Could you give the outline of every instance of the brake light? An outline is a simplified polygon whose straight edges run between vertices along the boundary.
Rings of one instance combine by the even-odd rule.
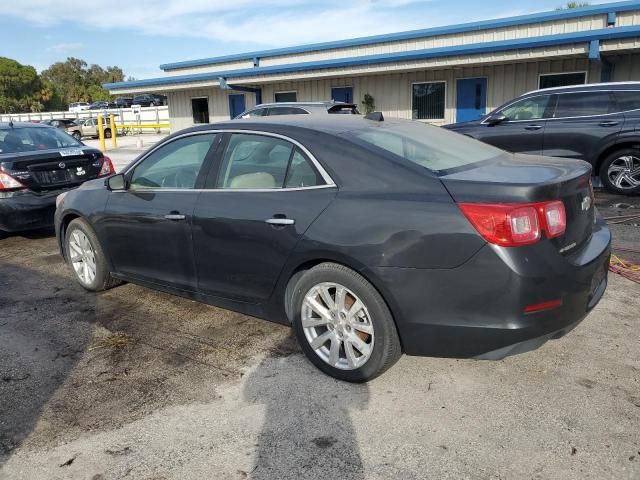
[[[17,180],[4,172],[0,172],[0,190],[18,189],[25,188],[25,186]]]
[[[115,170],[112,162],[110,158],[106,156],[104,156],[103,163],[100,170],[99,175],[100,176],[106,176],[115,173]]]
[[[553,238],[563,234],[566,229],[566,216],[564,206],[561,201],[546,202],[523,204],[500,204],[462,203],[458,205],[463,213],[485,240],[496,245],[509,247],[533,244],[540,240],[543,230],[547,238]]]

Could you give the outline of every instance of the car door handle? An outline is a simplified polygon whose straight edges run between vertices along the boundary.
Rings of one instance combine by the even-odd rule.
[[[168,220],[177,221],[183,220],[186,218],[185,215],[184,215],[177,213],[171,213],[164,216],[164,218]]]
[[[278,225],[282,226],[287,225],[292,225],[296,224],[294,219],[284,218],[270,218],[265,220],[266,223],[273,225]]]
[[[532,125],[528,125],[524,128],[527,130],[538,130],[542,128],[542,125],[530,124]]]
[[[603,121],[598,124],[601,126],[606,127],[615,126],[619,124],[619,122],[617,121]]]

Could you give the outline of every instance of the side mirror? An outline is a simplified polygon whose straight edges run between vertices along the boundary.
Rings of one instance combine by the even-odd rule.
[[[502,113],[494,113],[488,117],[487,122],[489,125],[493,126],[503,122],[507,120],[507,117]]]
[[[124,190],[126,189],[126,179],[124,174],[117,174],[107,178],[105,182],[106,187],[111,191]]]

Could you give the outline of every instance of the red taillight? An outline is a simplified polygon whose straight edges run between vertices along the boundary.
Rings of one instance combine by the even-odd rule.
[[[104,156],[103,164],[99,173],[99,176],[105,176],[110,175],[115,172],[115,171],[114,167],[110,158],[106,156]]]
[[[523,312],[526,314],[534,313],[549,310],[558,308],[562,306],[562,299],[557,299],[553,300],[536,304],[529,305],[524,308]]]
[[[553,238],[563,234],[566,229],[566,216],[564,206],[561,201],[553,201],[540,203],[522,204],[499,204],[465,203],[458,204],[463,213],[485,240],[493,244],[501,246],[515,246],[534,244],[541,238],[541,232],[544,231],[547,238]]]
[[[4,172],[0,172],[0,190],[18,189],[25,188],[24,185],[14,178]]]

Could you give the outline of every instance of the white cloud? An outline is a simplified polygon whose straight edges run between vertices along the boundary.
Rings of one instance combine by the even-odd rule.
[[[91,2],[72,0],[23,0],[3,5],[3,15],[16,17],[41,26],[73,24],[104,30],[124,29],[138,31],[147,35],[179,37],[197,37],[217,41],[255,43],[266,47],[281,46],[332,40],[427,27],[425,18],[411,13],[411,9],[399,9],[410,4],[423,5],[431,0],[353,0],[349,2],[330,0],[319,2],[304,0],[168,0],[161,2],[155,0],[111,0],[107,2]]]
[[[67,53],[75,51],[82,49],[82,43],[60,43],[56,44],[50,46],[46,48],[46,51],[62,54],[60,53]]]

